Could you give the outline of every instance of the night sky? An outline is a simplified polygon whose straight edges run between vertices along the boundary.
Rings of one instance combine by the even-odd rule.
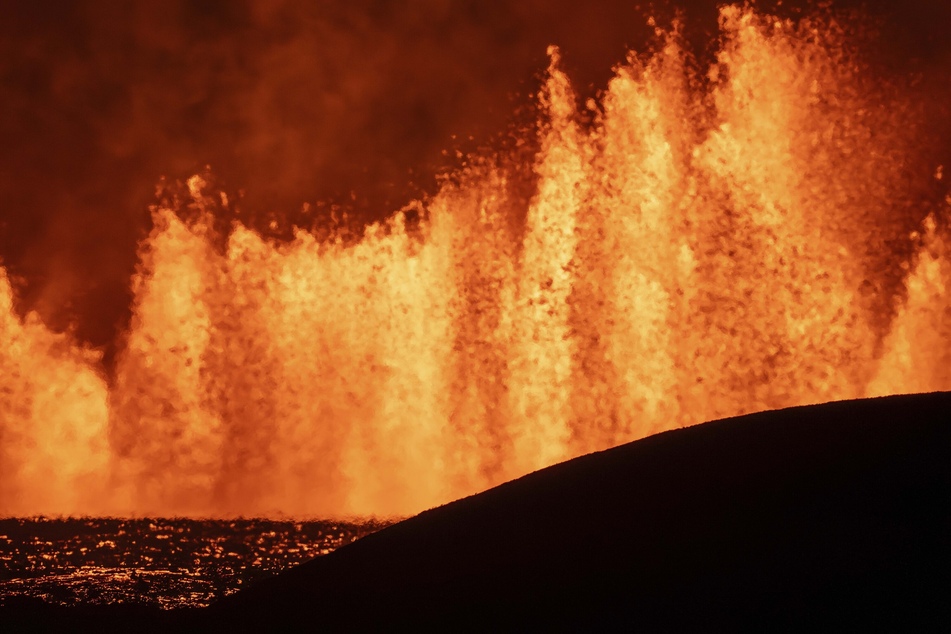
[[[587,3],[570,1],[390,0],[334,2],[177,0],[132,3],[95,0],[36,1],[0,0],[0,255],[18,290],[21,312],[34,309],[56,330],[74,326],[79,337],[95,346],[111,346],[127,318],[136,242],[146,234],[157,181],[183,179],[210,164],[220,185],[230,193],[245,192],[238,205],[249,215],[296,212],[304,202],[328,201],[348,205],[359,218],[379,219],[416,197],[436,192],[436,175],[451,168],[455,149],[488,143],[518,118],[513,114],[537,88],[548,44],[561,46],[565,67],[583,96],[596,96],[629,48],[643,50],[652,32],[637,2],[615,0]],[[908,3],[867,2],[883,32],[871,52],[880,71],[908,78],[936,105],[950,102],[951,4],[944,0],[920,0]],[[715,49],[716,2],[686,2],[687,34],[701,59]],[[673,8],[663,1],[653,12],[661,25],[668,23]],[[935,123],[935,137],[942,142],[950,138],[947,120]],[[863,3],[833,2],[836,7]]]

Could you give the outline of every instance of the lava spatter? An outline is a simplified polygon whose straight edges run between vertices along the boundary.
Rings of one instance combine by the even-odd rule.
[[[722,9],[720,50],[707,74],[699,75],[676,29],[663,34],[654,56],[632,56],[618,67],[605,92],[582,113],[555,49],[539,99],[534,195],[524,206],[509,194],[508,180],[518,166],[475,161],[409,220],[402,212],[347,241],[300,231],[280,242],[237,224],[224,236],[208,214],[156,208],[154,231],[141,245],[131,325],[111,385],[102,378],[98,359],[11,310],[11,285],[0,277],[4,373],[0,395],[0,513],[95,513],[210,516],[287,514],[301,516],[404,515],[463,496],[557,461],[675,427],[758,410],[870,395],[949,388],[945,208],[920,200],[921,235],[900,233],[891,213],[915,194],[902,183],[914,109],[893,94],[885,105],[840,28],[812,18],[786,22],[745,7]],[[894,279],[905,280],[896,295],[870,296],[866,289],[892,289]],[[890,251],[863,246],[913,243],[919,248]],[[198,211],[204,195],[200,179],[190,182]]]

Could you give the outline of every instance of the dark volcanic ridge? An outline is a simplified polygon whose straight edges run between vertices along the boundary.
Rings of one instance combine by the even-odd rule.
[[[951,623],[951,573],[951,392],[831,403],[737,417],[670,432],[559,464],[462,500],[428,511],[226,598],[204,610],[182,611],[94,608],[55,609],[28,602],[0,610],[0,621],[43,627],[92,620],[99,628],[182,628],[254,631],[288,628],[302,624],[319,629],[375,629],[397,625],[450,630],[585,630],[624,627],[679,629],[853,627],[946,629]]]

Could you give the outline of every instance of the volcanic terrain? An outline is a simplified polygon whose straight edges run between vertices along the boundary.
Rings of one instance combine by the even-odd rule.
[[[738,417],[667,432],[550,467],[476,495],[418,515],[199,610],[169,611],[127,607],[54,608],[27,601],[0,610],[0,621],[16,629],[94,626],[100,629],[264,631],[305,626],[321,630],[439,629],[444,631],[656,629],[785,629],[826,628],[945,629],[951,622],[948,567],[951,530],[951,393],[937,393],[830,403]]]

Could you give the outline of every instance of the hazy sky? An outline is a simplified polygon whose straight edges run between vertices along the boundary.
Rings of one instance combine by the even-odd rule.
[[[135,262],[135,245],[147,227],[147,210],[159,178],[181,179],[210,164],[226,190],[247,192],[242,205],[251,210],[294,210],[307,201],[356,199],[355,207],[367,216],[380,217],[434,186],[434,175],[447,164],[441,152],[454,146],[453,135],[485,140],[504,129],[546,65],[545,50],[550,43],[562,47],[565,66],[581,91],[594,95],[630,47],[642,48],[650,33],[644,11],[631,1],[370,0],[327,2],[281,0],[168,0],[145,2],[90,0],[0,0],[0,255],[19,285],[24,308],[36,308],[55,328],[75,319],[81,336],[98,345],[112,340],[128,306],[128,281]],[[917,70],[933,74],[947,69],[951,2],[922,0],[909,3],[867,2],[875,12],[886,12],[880,55],[900,73]],[[710,47],[716,20],[715,1],[701,0],[686,5],[690,37]]]

